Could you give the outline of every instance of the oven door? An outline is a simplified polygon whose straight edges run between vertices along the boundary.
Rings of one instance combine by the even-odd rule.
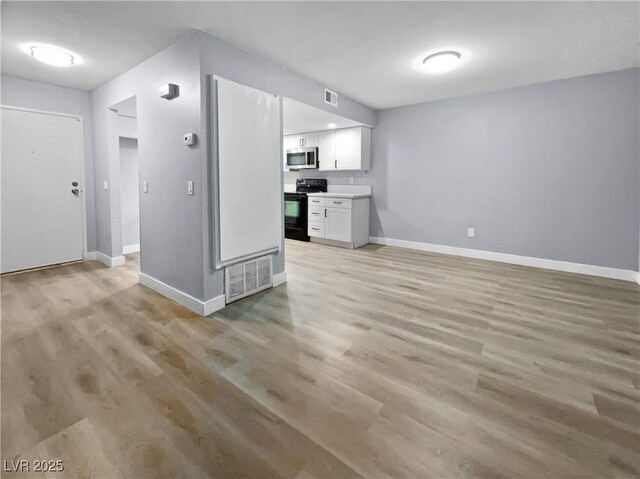
[[[307,194],[291,193],[285,193],[285,228],[296,228],[306,230],[307,224]]]

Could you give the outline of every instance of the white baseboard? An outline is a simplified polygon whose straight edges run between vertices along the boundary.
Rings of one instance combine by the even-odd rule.
[[[369,243],[393,246],[411,249],[493,261],[553,270],[630,281],[636,281],[640,284],[640,273],[634,271],[614,268],[560,261],[479,250],[395,239],[378,237],[369,237]]]
[[[125,264],[125,260],[124,256],[110,257],[98,251],[91,252],[87,252],[84,256],[84,260],[96,260],[101,262],[107,266],[114,267],[121,266]]]
[[[202,315],[207,316],[219,310],[224,308],[226,305],[226,298],[224,294],[218,296],[203,303],[203,311]]]
[[[127,245],[122,247],[123,253],[123,255],[139,252],[140,250],[140,245],[139,243],[137,244]]]
[[[274,275],[273,278],[273,287],[279,286],[287,281],[287,275],[286,270],[282,272]]]
[[[202,301],[189,295],[146,274],[140,272],[139,277],[139,282],[162,295],[202,316],[206,316],[216,311],[225,307],[225,296],[221,295],[208,301]]]

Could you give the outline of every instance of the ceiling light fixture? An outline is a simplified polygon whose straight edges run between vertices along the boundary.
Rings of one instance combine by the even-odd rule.
[[[464,64],[469,58],[469,54],[457,48],[449,48],[424,53],[417,57],[412,64],[415,69],[421,72],[429,74],[439,74],[448,72]]]
[[[68,67],[80,63],[80,59],[79,56],[66,50],[52,45],[40,44],[35,44],[25,44],[20,46],[21,50],[30,55],[37,60],[48,65],[59,67]]]
[[[335,129],[337,126],[337,124],[335,123],[331,123],[327,124],[327,127],[331,129]]]

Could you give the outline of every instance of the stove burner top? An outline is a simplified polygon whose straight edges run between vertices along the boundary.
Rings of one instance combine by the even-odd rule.
[[[296,181],[296,192],[300,193],[327,192],[327,180],[323,178],[298,178]]]

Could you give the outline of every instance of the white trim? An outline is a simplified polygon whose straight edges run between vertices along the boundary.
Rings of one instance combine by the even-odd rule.
[[[500,262],[573,273],[630,281],[640,281],[640,274],[635,271],[554,260],[508,254],[442,245],[379,237],[369,237],[369,242],[375,244],[386,245],[417,250]]]
[[[200,315],[205,316],[225,307],[225,296],[221,295],[205,302],[197,299],[192,296],[162,282],[144,273],[139,273],[139,282],[145,286],[183,306]]]
[[[92,260],[99,261],[106,265],[106,266],[113,267],[121,266],[125,264],[125,256],[110,257],[98,251],[92,251],[84,254],[84,260]]]
[[[51,115],[65,117],[83,119],[82,115],[58,112],[47,110],[42,110],[22,107],[4,104],[0,104],[0,108],[9,109],[19,111]]]
[[[123,255],[140,252],[140,245],[139,243],[137,244],[127,245],[122,247],[122,249]]]
[[[218,296],[203,303],[203,311],[202,315],[207,316],[219,310],[224,308],[226,305],[226,298],[224,294]]]
[[[637,284],[639,284],[640,286],[640,273],[639,271],[636,275],[636,280]]]
[[[283,272],[273,275],[273,280],[272,278],[273,286],[274,287],[276,287],[287,282],[287,275],[286,271],[283,271]]]

